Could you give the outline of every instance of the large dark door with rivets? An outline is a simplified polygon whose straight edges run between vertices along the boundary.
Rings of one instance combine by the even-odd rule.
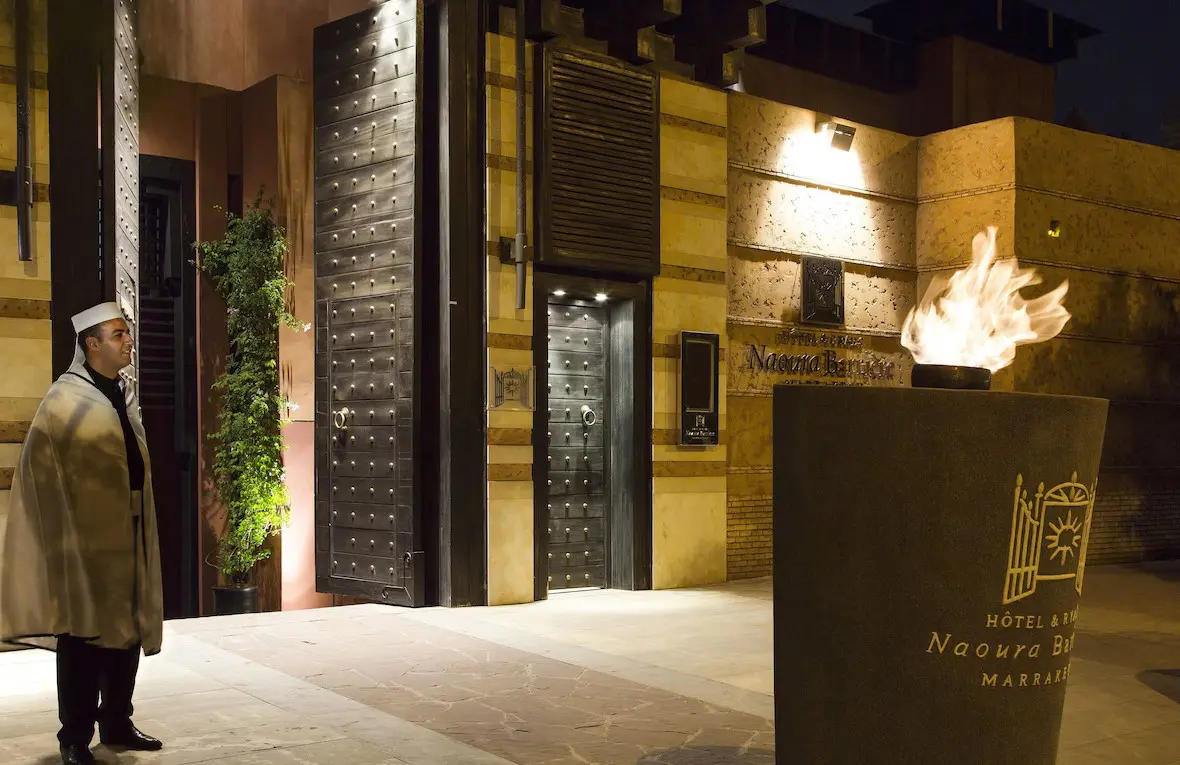
[[[419,400],[421,342],[419,273],[414,263],[421,232],[415,214],[419,141],[421,0],[391,0],[380,6],[315,30],[316,420],[316,590],[406,605],[422,605],[424,588],[415,423]]]
[[[547,342],[549,430],[548,465],[548,590],[599,587],[606,586],[606,540],[609,496],[606,471],[607,427],[607,308],[582,300],[564,301],[554,298],[549,305]]]

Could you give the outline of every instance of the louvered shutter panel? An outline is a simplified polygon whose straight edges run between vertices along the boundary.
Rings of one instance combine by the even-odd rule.
[[[542,139],[538,156],[538,260],[544,263],[582,269],[650,276],[659,272],[659,207],[658,78],[655,74],[577,52],[549,49],[544,52]]]

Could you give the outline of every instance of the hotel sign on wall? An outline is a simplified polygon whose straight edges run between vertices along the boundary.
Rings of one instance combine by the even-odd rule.
[[[742,344],[742,366],[753,387],[771,387],[777,384],[822,384],[859,386],[882,385],[903,385],[908,367],[899,346],[896,351],[888,346],[897,344],[894,339],[792,327],[776,333],[772,342],[760,342],[757,336]],[[755,328],[749,328],[752,334],[759,334]]]
[[[729,389],[766,393],[778,384],[810,384],[856,386],[905,386],[912,362],[897,338],[848,332],[844,328],[844,265],[839,259],[805,256],[802,261],[799,325],[730,324]]]
[[[719,444],[719,334],[685,331],[681,333],[680,394],[680,435],[679,442],[681,446],[715,446]]]

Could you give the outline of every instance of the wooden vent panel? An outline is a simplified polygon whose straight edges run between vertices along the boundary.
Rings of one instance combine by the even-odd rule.
[[[539,261],[554,265],[649,276],[659,272],[659,201],[658,78],[654,74],[581,53],[549,49],[544,52],[544,74],[542,134],[538,181]]]

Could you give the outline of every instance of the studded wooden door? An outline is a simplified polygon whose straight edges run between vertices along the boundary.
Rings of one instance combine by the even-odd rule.
[[[100,248],[102,255],[100,271],[107,291],[119,305],[137,342],[141,342],[140,313],[140,202],[138,16],[138,0],[108,0],[102,5],[103,25],[110,24],[111,38],[104,41],[102,76],[102,193],[100,197]],[[130,384],[140,393],[140,362],[141,348],[133,349],[132,365],[123,372]]]
[[[419,228],[415,215],[420,93],[420,0],[394,0],[315,30],[316,203],[316,545],[316,590],[405,605],[422,605],[424,584],[415,441],[421,345],[415,260]]]
[[[547,357],[549,423],[548,434],[548,587],[550,591],[577,588],[600,588],[606,585],[606,545],[609,496],[606,471],[607,427],[607,361],[606,346],[608,314],[606,308],[586,301],[551,301],[548,310]]]

